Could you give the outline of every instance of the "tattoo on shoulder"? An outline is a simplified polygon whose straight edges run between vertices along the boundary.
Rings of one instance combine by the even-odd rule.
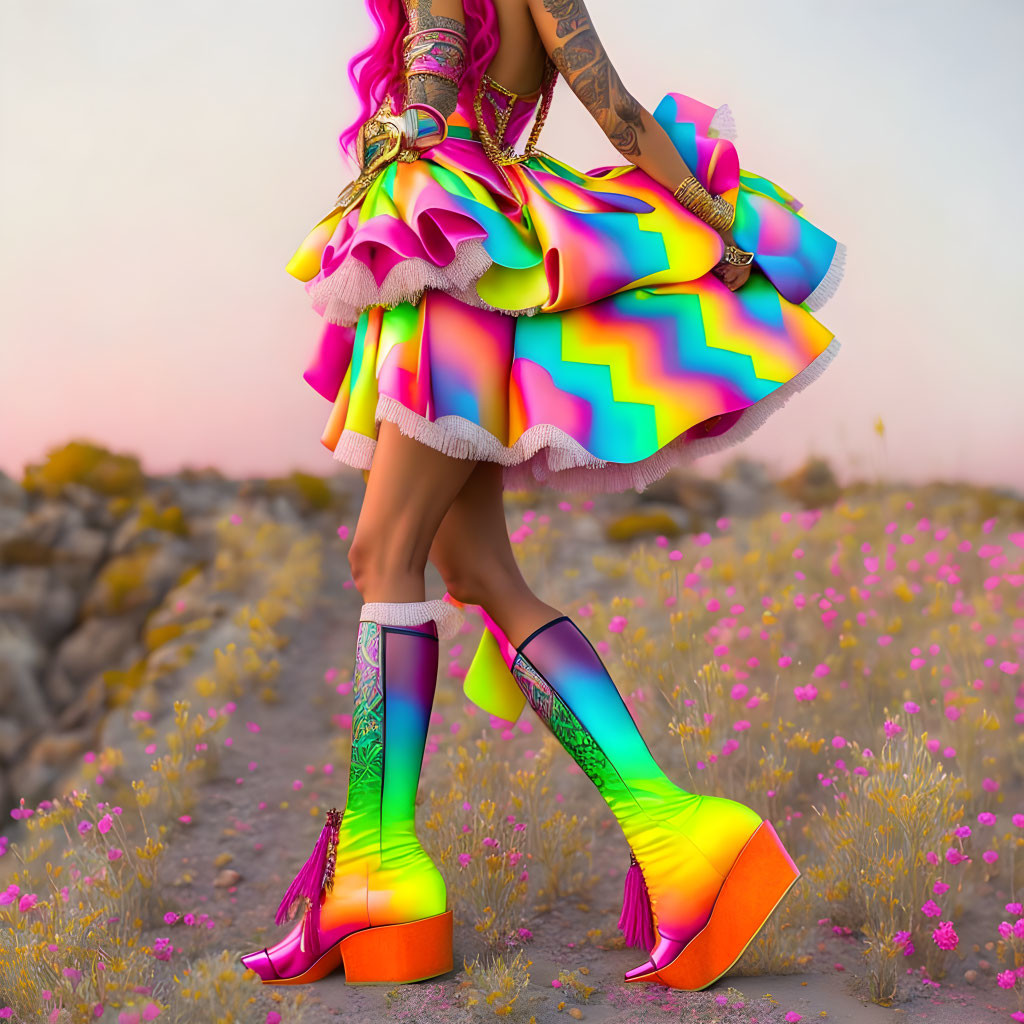
[[[556,35],[568,39],[552,51],[551,56],[559,72],[569,83],[574,92],[598,122],[614,146],[626,157],[640,155],[639,135],[644,132],[643,108],[625,88],[609,59],[591,22],[583,0],[543,0],[545,10],[556,20]]]
[[[544,0],[544,9],[557,20],[556,32],[559,37],[565,36],[585,26],[590,24],[588,13],[579,0]]]
[[[465,26],[463,22],[455,18],[432,14],[432,0],[403,0],[411,32],[429,28],[444,28],[465,34]]]

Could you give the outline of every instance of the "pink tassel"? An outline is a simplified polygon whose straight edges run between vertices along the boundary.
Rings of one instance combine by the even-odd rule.
[[[625,877],[623,904],[618,926],[623,933],[627,945],[641,948],[648,953],[654,948],[656,940],[649,896],[643,873],[634,855],[631,851],[629,868]]]
[[[300,870],[290,885],[275,915],[275,924],[283,924],[293,916],[293,905],[305,897],[318,904],[328,875],[333,879],[333,859],[336,849],[341,817],[335,808],[327,813],[327,820],[310,857]]]

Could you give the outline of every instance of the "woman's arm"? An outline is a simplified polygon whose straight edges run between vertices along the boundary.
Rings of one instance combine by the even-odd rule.
[[[526,0],[544,46],[561,74],[619,152],[669,190],[673,190],[692,173],[667,134],[650,113],[626,89],[608,56],[593,25],[583,0]]]
[[[442,29],[459,35],[466,42],[465,16],[462,0],[402,0],[409,24],[409,33],[425,29]],[[406,75],[407,89],[407,103],[428,103],[446,118],[454,112],[457,103],[458,85],[435,74],[408,71]],[[439,42],[434,44],[436,48],[434,52],[441,58],[456,59],[456,47]]]

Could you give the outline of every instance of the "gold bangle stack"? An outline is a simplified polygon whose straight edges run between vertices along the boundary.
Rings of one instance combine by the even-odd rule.
[[[712,195],[694,175],[690,174],[674,189],[674,196],[682,205],[718,231],[725,230],[732,226],[735,218],[735,209],[724,197]]]

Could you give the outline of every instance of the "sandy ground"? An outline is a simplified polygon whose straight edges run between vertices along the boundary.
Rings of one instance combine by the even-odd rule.
[[[283,652],[280,691],[289,698],[272,709],[251,695],[241,700],[230,731],[235,745],[225,752],[221,777],[205,785],[192,824],[174,837],[163,868],[162,885],[171,909],[211,913],[217,922],[215,930],[163,926],[152,934],[171,935],[182,950],[167,967],[180,971],[190,956],[227,949],[240,953],[271,944],[288,931],[273,924],[275,909],[295,871],[310,851],[323,819],[311,817],[310,806],[341,806],[346,779],[321,775],[299,795],[292,792],[291,780],[308,777],[304,768],[331,760],[330,741],[339,735],[330,715],[352,711],[351,694],[337,695],[324,682],[324,672],[333,665],[344,679],[350,675],[360,600],[357,591],[341,587],[349,568],[339,545],[330,545],[322,596],[303,619],[284,624],[293,640]],[[533,921],[534,938],[524,948],[532,962],[529,988],[520,1000],[526,1011],[508,1019],[527,1021],[532,1012],[538,1024],[567,1018],[571,1006],[580,1005],[583,1021],[782,1021],[793,1010],[806,1021],[822,1019],[840,1024],[905,1019],[963,1024],[1009,1019],[1007,1002],[1000,1007],[988,1005],[999,996],[990,979],[977,988],[947,986],[922,992],[896,1010],[882,1008],[863,998],[857,942],[823,933],[812,938],[812,961],[797,975],[747,977],[728,975],[705,993],[686,993],[649,983],[623,984],[623,972],[645,959],[636,949],[601,949],[584,940],[588,929],[603,928],[608,936],[616,933],[627,854],[624,843],[594,851],[593,866],[602,879],[584,912],[571,902]],[[386,1014],[388,985],[347,985],[341,970],[306,988],[319,1007],[312,1019],[344,1018],[348,1022],[388,1020],[465,1020],[465,1010],[448,1016],[438,1006],[442,992],[451,994],[463,979],[462,960],[479,952],[471,926],[455,926],[454,972],[441,978],[401,987],[399,1000]],[[550,985],[559,969],[585,966],[591,970],[587,981],[597,989],[586,1005],[567,1002],[562,1012],[556,1008],[564,996]],[[228,852],[242,877],[234,891],[214,887],[216,856]],[[745,995],[743,1010],[725,1010],[714,1001],[731,986]],[[444,765],[436,757],[425,768],[420,790],[443,777]],[[442,671],[439,688],[459,685]],[[260,733],[246,731],[248,720],[261,723]],[[478,634],[467,635],[466,661]]]

